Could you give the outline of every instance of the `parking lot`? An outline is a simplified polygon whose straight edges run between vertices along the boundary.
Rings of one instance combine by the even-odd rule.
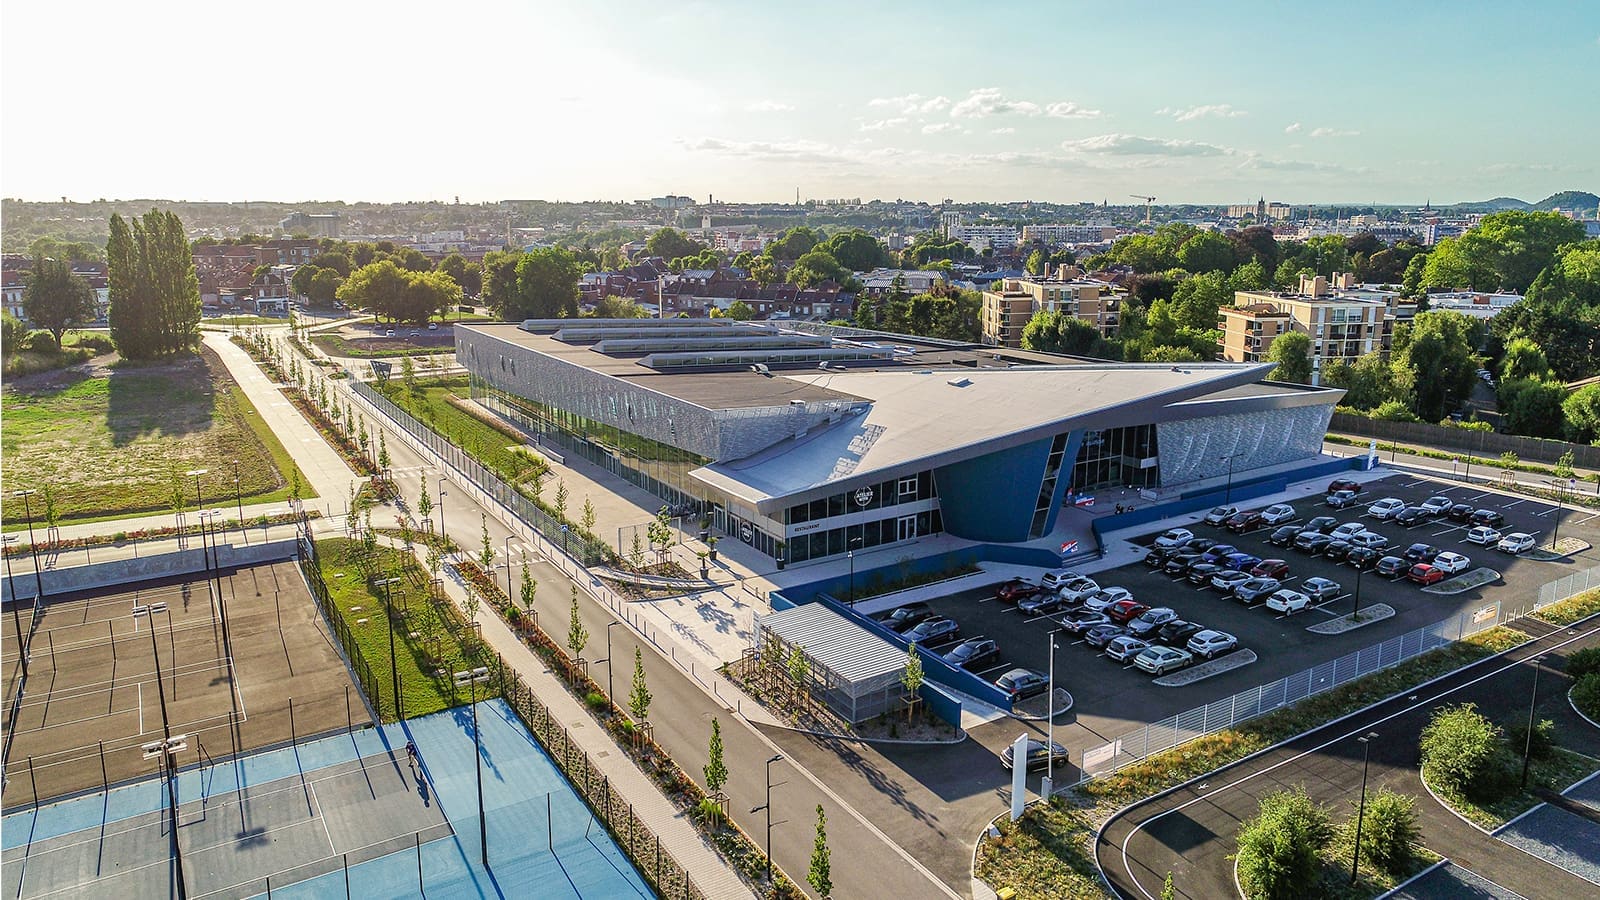
[[[1284,559],[1290,568],[1282,586],[1292,590],[1314,575],[1336,581],[1343,589],[1314,608],[1291,615],[1271,611],[1261,603],[1248,606],[1209,587],[1137,563],[1103,571],[1083,570],[1100,585],[1125,587],[1144,605],[1173,608],[1181,618],[1237,636],[1239,648],[1254,651],[1257,661],[1181,687],[1160,686],[1129,662],[1114,661],[1073,634],[1059,634],[1055,662],[1057,685],[1071,692],[1076,705],[1058,723],[1082,728],[1056,728],[1056,738],[1074,751],[1138,726],[1290,674],[1500,599],[1517,606],[1536,596],[1539,586],[1594,561],[1581,557],[1552,562],[1521,558],[1464,541],[1471,526],[1436,518],[1408,528],[1372,517],[1366,509],[1375,501],[1394,496],[1413,506],[1432,496],[1500,511],[1505,517],[1502,533],[1525,532],[1548,543],[1557,508],[1552,503],[1398,473],[1366,484],[1356,506],[1336,511],[1320,503],[1320,493],[1297,503],[1298,524],[1320,515],[1333,515],[1340,523],[1357,522],[1388,538],[1387,556],[1419,542],[1470,557],[1469,571],[1484,565],[1501,573],[1500,580],[1455,594],[1430,593],[1403,577],[1390,578],[1305,552],[1269,544],[1270,525],[1241,534],[1201,523],[1205,510],[1166,522],[1264,559]],[[1049,667],[1050,636],[1065,613],[1027,614],[997,598],[994,584],[927,601],[933,612],[960,623],[960,639],[931,643],[928,648],[942,653],[965,639],[980,637],[996,640],[1001,658],[974,670],[989,681],[1017,665],[1045,672]],[[1305,629],[1353,611],[1358,586],[1363,609],[1382,602],[1394,608],[1394,617],[1338,634],[1318,634]],[[1565,509],[1560,534],[1600,543],[1600,519],[1592,511]],[[973,736],[995,748],[1016,737],[1018,722],[1001,722],[974,729]],[[1149,546],[1164,528],[1135,537],[1135,543]],[[1257,501],[1240,509],[1262,508]]]

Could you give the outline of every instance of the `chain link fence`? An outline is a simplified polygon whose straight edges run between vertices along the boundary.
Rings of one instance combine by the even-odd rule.
[[[1600,589],[1600,565],[1574,573],[1541,586],[1536,601],[1529,607],[1520,610],[1514,615],[1522,615],[1551,604],[1580,594],[1592,589]]]

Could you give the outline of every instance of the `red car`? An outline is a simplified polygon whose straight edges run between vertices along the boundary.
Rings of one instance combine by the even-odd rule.
[[[1429,564],[1418,564],[1411,567],[1407,576],[1411,581],[1424,586],[1435,584],[1443,580],[1446,574],[1443,570]]]
[[[1013,579],[1000,585],[997,592],[997,597],[1000,601],[1014,605],[1025,599],[1035,596],[1043,591],[1043,587],[1018,579]]]
[[[1261,511],[1257,510],[1250,510],[1237,513],[1225,521],[1225,527],[1236,533],[1243,533],[1260,527],[1265,523]]]
[[[1107,606],[1103,611],[1111,620],[1120,624],[1125,624],[1141,615],[1151,607],[1133,600],[1122,600]]]
[[[1340,478],[1332,481],[1328,486],[1326,493],[1331,494],[1343,490],[1349,490],[1358,493],[1360,492],[1360,484],[1352,479]]]
[[[1279,559],[1264,559],[1247,571],[1251,576],[1276,578],[1281,580],[1289,574],[1289,567],[1285,560]]]

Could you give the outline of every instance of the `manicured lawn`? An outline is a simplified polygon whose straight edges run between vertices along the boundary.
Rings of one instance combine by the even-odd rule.
[[[1071,898],[1103,898],[1109,895],[1099,881],[1090,849],[1095,829],[1088,810],[1073,807],[1058,798],[1048,803],[1036,803],[1026,809],[1022,818],[1014,823],[1004,815],[997,824],[1001,837],[981,841],[976,855],[975,873],[994,889],[1012,888],[1019,900]]]
[[[290,324],[287,316],[275,317],[270,317],[251,315],[238,315],[207,318],[202,319],[201,325],[232,326],[261,326],[284,325]]]
[[[9,383],[4,394],[4,420],[0,425],[8,487],[3,505],[7,531],[24,525],[24,505],[11,490],[51,486],[62,523],[171,510],[174,472],[178,474],[189,507],[195,504],[194,479],[180,473],[199,468],[210,470],[201,479],[201,493],[207,506],[225,507],[235,505],[235,464],[244,503],[273,502],[289,497],[293,461],[213,352],[204,350],[167,363],[137,366],[123,363],[99,378],[63,373]],[[43,521],[42,498],[36,494],[31,500],[36,521]],[[316,494],[301,475],[301,497],[309,499]]]
[[[548,471],[548,464],[525,453],[511,451],[506,448],[524,445],[528,438],[507,427],[499,428],[466,412],[450,401],[452,397],[466,398],[470,394],[466,377],[442,379],[418,379],[416,391],[406,389],[397,370],[386,384],[376,386],[387,398],[459,446],[507,480],[514,482]],[[544,499],[553,503],[553,495]]]
[[[474,649],[453,635],[465,633],[464,623],[449,602],[430,600],[426,570],[398,549],[379,546],[377,565],[362,567],[362,544],[347,538],[330,538],[317,541],[320,570],[328,590],[374,676],[378,694],[376,705],[383,721],[396,720],[392,688],[389,621],[385,614],[383,587],[372,586],[368,573],[374,581],[397,576],[401,581],[389,586],[389,596],[397,616],[394,625],[395,667],[400,679],[403,707],[407,717],[416,717],[468,702],[468,693],[454,689],[451,674],[481,665]],[[492,696],[487,685],[479,685],[478,697]],[[447,616],[456,628],[447,627]]]

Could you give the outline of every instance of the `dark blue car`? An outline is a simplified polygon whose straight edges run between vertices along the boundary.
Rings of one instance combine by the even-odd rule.
[[[1236,552],[1228,555],[1219,563],[1220,567],[1236,571],[1246,571],[1261,562],[1261,558],[1245,552]]]

